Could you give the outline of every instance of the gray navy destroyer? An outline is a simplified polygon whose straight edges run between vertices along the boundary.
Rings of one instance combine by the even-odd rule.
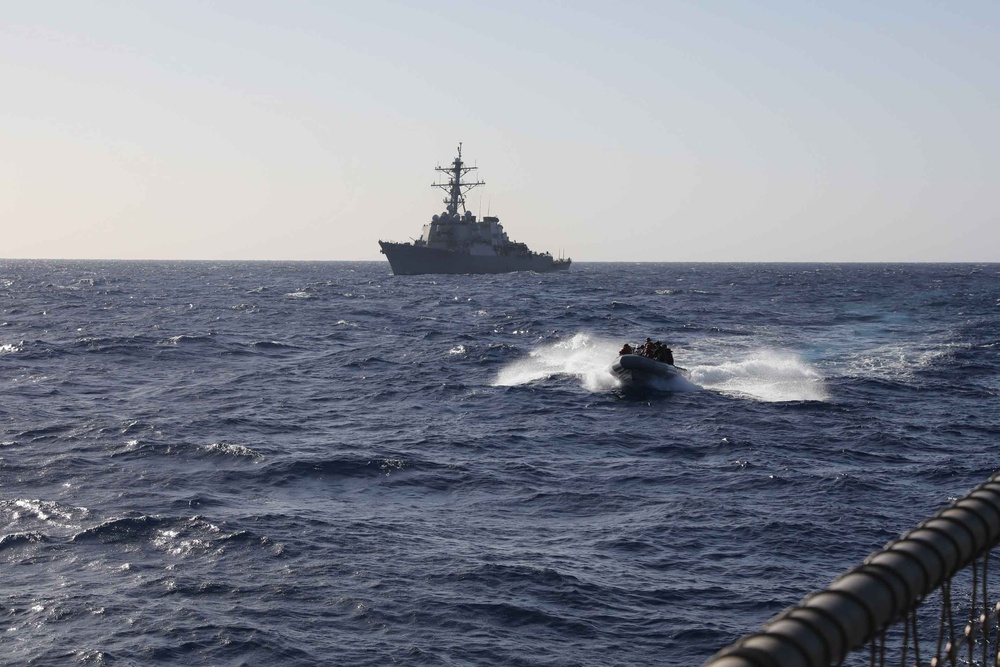
[[[447,210],[432,217],[431,222],[424,226],[421,237],[411,243],[379,241],[381,251],[387,258],[393,273],[397,275],[442,274],[490,274],[523,271],[546,272],[568,268],[572,261],[568,258],[554,259],[551,254],[531,251],[526,244],[510,241],[497,217],[486,216],[479,219],[465,208],[465,196],[468,191],[486,183],[479,181],[463,181],[464,176],[478,168],[464,165],[460,143],[457,156],[450,167],[436,167],[436,171],[449,175],[447,183],[433,183],[432,187],[441,188],[449,194],[444,200]]]

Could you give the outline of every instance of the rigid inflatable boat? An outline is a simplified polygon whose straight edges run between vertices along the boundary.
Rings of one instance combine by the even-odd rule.
[[[675,378],[688,379],[689,375],[685,369],[636,354],[623,354],[611,365],[611,373],[620,380],[623,386],[645,387],[652,386],[661,386]]]

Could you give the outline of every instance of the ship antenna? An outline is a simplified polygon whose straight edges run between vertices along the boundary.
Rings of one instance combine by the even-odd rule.
[[[436,166],[435,170],[449,175],[448,183],[432,183],[432,187],[437,187],[446,191],[449,195],[443,200],[447,207],[448,213],[454,216],[458,214],[460,206],[463,212],[467,210],[465,204],[465,196],[468,191],[477,186],[485,185],[483,181],[469,182],[463,182],[462,178],[469,172],[477,169],[477,167],[465,167],[462,158],[462,143],[460,142],[457,149],[458,155],[453,162],[451,167]]]

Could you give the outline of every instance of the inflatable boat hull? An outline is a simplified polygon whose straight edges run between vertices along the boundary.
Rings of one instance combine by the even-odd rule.
[[[684,369],[640,355],[632,354],[621,355],[611,366],[612,374],[627,386],[648,386],[662,384],[676,378],[687,378],[688,374]]]

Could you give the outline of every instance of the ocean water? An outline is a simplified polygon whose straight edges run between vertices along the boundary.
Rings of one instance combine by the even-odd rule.
[[[0,665],[695,665],[846,570],[998,470],[1000,265],[575,264],[567,273],[393,277],[386,263],[283,263],[0,261]],[[621,344],[650,336],[669,343],[691,382],[638,393],[618,387],[607,370]]]

